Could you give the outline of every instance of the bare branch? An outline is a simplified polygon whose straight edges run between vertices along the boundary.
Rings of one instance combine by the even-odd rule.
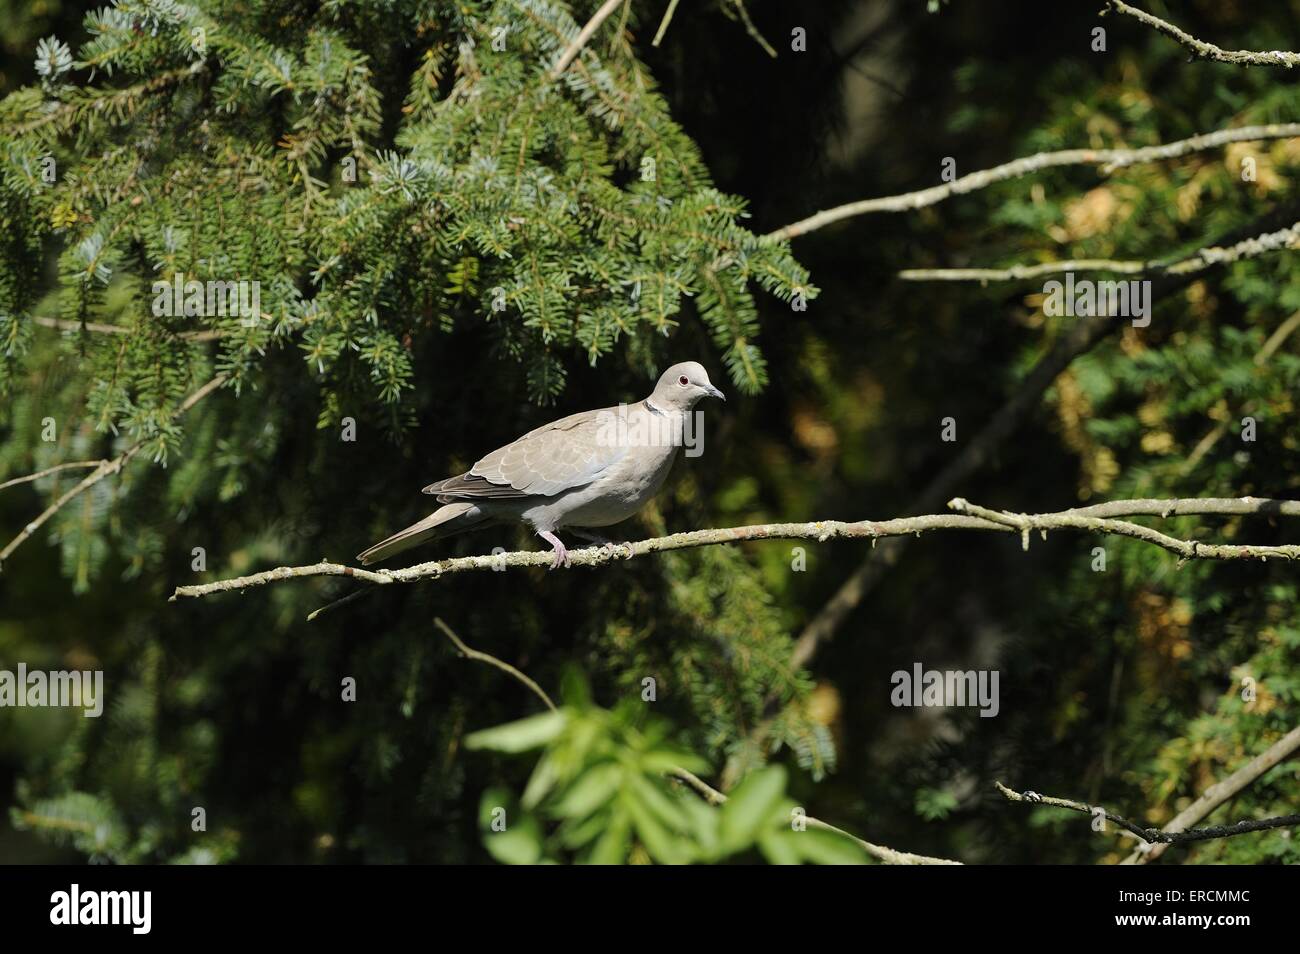
[[[556,711],[557,707],[548,694],[532,679],[516,667],[489,654],[475,650],[465,644],[449,626],[439,617],[435,617],[434,623],[452,642],[460,653],[467,658],[487,663],[507,673],[523,684],[539,697],[549,710]]]
[[[820,542],[838,538],[867,538],[875,540],[941,530],[976,530],[1020,533],[1023,540],[1031,530],[1073,529],[1128,536],[1168,550],[1183,559],[1300,559],[1300,545],[1258,546],[1211,544],[1174,538],[1144,526],[1112,518],[1118,516],[1241,515],[1258,514],[1300,516],[1300,501],[1244,497],[1117,501],[1048,514],[1012,514],[984,509],[958,498],[948,504],[957,514],[937,514],[880,521],[780,523],[686,532],[624,544],[616,548],[594,547],[571,551],[570,565],[599,567],[618,559],[630,559],[658,552],[759,540],[814,540]],[[444,559],[395,570],[368,570],[324,561],[310,565],[278,568],[231,579],[177,587],[170,601],[250,588],[290,579],[323,576],[347,576],[379,585],[402,584],[437,578],[461,572],[550,565],[553,559],[550,551],[518,551],[507,553]]]
[[[37,325],[65,331],[79,331],[83,330],[94,333],[125,335],[137,333],[132,329],[118,325],[90,322],[83,322],[39,316],[32,316],[30,320]],[[186,340],[201,341],[219,340],[224,336],[224,332],[216,330],[202,330],[179,333],[178,337]]]
[[[1067,809],[1092,816],[1099,812],[1109,821],[1128,831],[1149,844],[1170,844],[1209,840],[1264,830],[1300,825],[1300,814],[1273,817],[1267,819],[1249,820],[1226,826],[1219,826],[1175,832],[1143,827],[1119,814],[1111,812],[1099,806],[1091,806],[1082,802],[1029,792],[1024,793],[1016,792],[997,780],[996,787],[1008,800],[1017,803],[1038,804]]]
[[[1172,819],[1161,831],[1171,834],[1182,832],[1206,817],[1218,807],[1251,784],[1268,771],[1300,749],[1300,725],[1286,734],[1276,743],[1225,779],[1210,786],[1198,799]],[[1155,860],[1165,851],[1165,844],[1156,844],[1127,858],[1124,863],[1144,863]]]
[[[596,30],[614,11],[620,4],[631,0],[606,0],[563,52],[552,71],[551,78],[558,79],[565,71],[589,40]]]
[[[858,201],[823,211],[760,237],[762,242],[773,242],[796,237],[845,219],[865,214],[906,212],[936,204],[953,196],[969,193],[1001,182],[1022,177],[1049,168],[1068,166],[1098,166],[1103,174],[1131,165],[1178,157],[1236,142],[1292,138],[1300,136],[1300,123],[1262,125],[1225,129],[1166,144],[1132,149],[1076,149],[1038,153],[960,177],[949,183],[907,193]]]
[[[654,37],[651,46],[658,48],[672,19],[677,7],[679,0],[670,0],[667,8]]]
[[[921,513],[941,506],[959,487],[987,463],[1061,373],[1078,357],[1087,353],[1123,325],[1107,316],[1084,317],[1065,326],[1054,342],[974,437],[938,472],[908,504],[908,512]],[[885,541],[876,552],[869,553],[801,632],[790,661],[793,668],[802,668],[814,656],[820,645],[831,637],[899,559],[911,540],[905,536]],[[1231,245],[1264,231],[1279,228],[1300,216],[1300,204],[1289,203],[1219,237],[1219,244]],[[1154,277],[1151,289],[1152,301],[1161,299],[1193,281],[1193,276],[1165,274]]]
[[[99,463],[92,472],[48,507],[0,551],[0,571],[5,562],[14,551],[63,507],[107,476],[118,473],[146,444],[150,438],[141,438],[116,457]],[[174,413],[172,417],[180,417],[202,399],[225,383],[227,375],[220,374],[185,399]]]
[[[67,469],[80,469],[101,467],[109,462],[102,460],[84,461],[59,464],[33,474],[11,479],[0,484],[0,490],[24,483],[36,481]]]
[[[834,832],[857,843],[874,858],[888,864],[909,865],[955,865],[961,862],[901,852],[868,842],[844,830],[812,817],[805,816],[805,820],[810,826]],[[464,643],[441,618],[435,618],[434,623],[452,642],[465,657],[486,663],[507,673],[530,689],[552,712],[558,708],[548,694],[532,679],[515,667],[489,654],[473,649]],[[679,766],[669,769],[668,776],[690,787],[709,804],[716,807],[727,803],[728,797],[688,770]]]
[[[1142,261],[1105,260],[1078,260],[1044,263],[1028,266],[1014,266],[1003,269],[910,269],[899,272],[900,279],[912,281],[977,281],[984,283],[991,281],[1019,280],[1069,272],[1102,271],[1124,274],[1169,275],[1192,275],[1212,266],[1257,257],[1271,252],[1294,249],[1300,245],[1300,221],[1290,227],[1245,239],[1229,247],[1211,246],[1179,258]]]
[[[1102,11],[1102,15],[1114,11],[1131,17],[1163,34],[1172,38],[1185,47],[1197,58],[1239,65],[1283,66],[1289,68],[1300,65],[1300,54],[1287,51],[1256,52],[1252,51],[1227,51],[1213,44],[1197,39],[1171,23],[1117,0],[1107,0],[1106,6]]]
[[[744,3],[744,0],[730,0],[730,5],[735,11],[749,36],[772,58],[777,58],[778,55],[776,51],[761,33],[753,22]]]

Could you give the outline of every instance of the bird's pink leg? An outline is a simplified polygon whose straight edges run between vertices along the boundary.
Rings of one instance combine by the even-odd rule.
[[[551,569],[557,568],[561,566],[569,567],[569,554],[567,549],[561,540],[553,533],[549,531],[539,531],[538,535],[552,545],[554,553],[554,558]]]

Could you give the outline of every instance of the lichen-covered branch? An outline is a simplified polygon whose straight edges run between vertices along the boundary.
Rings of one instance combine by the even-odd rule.
[[[762,241],[771,242],[797,237],[845,219],[867,214],[907,212],[936,204],[953,196],[968,193],[1005,181],[1022,177],[1045,169],[1066,166],[1097,166],[1103,174],[1132,165],[1179,157],[1237,142],[1256,141],[1300,137],[1300,123],[1247,126],[1220,130],[1161,145],[1127,149],[1073,149],[1039,153],[959,177],[948,183],[906,193],[857,201],[818,212],[811,216],[762,236]]]
[[[1047,514],[1015,514],[987,509],[957,498],[948,505],[955,512],[878,521],[778,523],[686,532],[609,547],[595,547],[571,551],[570,565],[596,567],[621,559],[630,559],[658,552],[758,540],[808,540],[820,542],[840,538],[866,538],[875,540],[942,530],[977,530],[1019,533],[1027,547],[1030,531],[1079,530],[1128,536],[1166,549],[1184,559],[1300,559],[1300,545],[1265,546],[1206,543],[1175,538],[1145,526],[1114,518],[1121,516],[1233,515],[1262,514],[1300,516],[1300,501],[1242,498],[1143,499],[1111,502]],[[248,589],[290,579],[324,576],[344,576],[379,585],[401,584],[439,578],[461,572],[551,565],[550,551],[518,551],[509,553],[452,558],[391,570],[369,570],[324,561],[309,565],[278,568],[231,579],[177,587],[170,601]]]
[[[1180,43],[1196,58],[1247,66],[1283,66],[1289,68],[1300,65],[1300,54],[1288,51],[1230,51],[1196,38],[1173,24],[1118,0],[1107,0],[1106,6],[1102,11],[1102,16],[1112,11],[1131,17]]]

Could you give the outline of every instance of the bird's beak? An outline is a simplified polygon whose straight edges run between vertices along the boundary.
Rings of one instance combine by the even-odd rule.
[[[726,401],[725,395],[717,388],[711,384],[704,385],[707,394],[721,400],[725,403]]]

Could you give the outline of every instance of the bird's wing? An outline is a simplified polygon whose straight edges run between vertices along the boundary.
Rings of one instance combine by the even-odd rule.
[[[550,496],[591,483],[629,453],[625,442],[618,441],[610,425],[619,409],[611,408],[575,414],[531,431],[512,443],[485,455],[465,474],[427,486],[423,492],[438,495],[438,499],[459,500],[491,498],[504,499],[538,496]]]

